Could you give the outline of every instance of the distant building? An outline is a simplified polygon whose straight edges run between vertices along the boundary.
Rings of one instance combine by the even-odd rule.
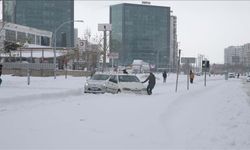
[[[241,46],[231,46],[227,48],[224,49],[224,61],[225,65],[241,65],[248,68],[249,71],[250,69],[250,43],[246,44],[245,44]]]
[[[156,66],[156,68],[166,68],[169,66],[170,50],[170,7],[165,7],[148,5],[132,4],[123,3],[123,4],[114,5],[110,6],[110,22],[112,25],[112,30],[110,40],[111,48],[111,52],[118,52],[119,54],[118,65],[128,65],[132,64],[133,60],[139,59],[152,65]]]
[[[171,16],[170,33],[170,59],[169,57],[170,62],[170,66],[169,66],[172,70],[173,72],[177,67],[177,63],[178,49],[177,34],[177,17],[175,16]]]
[[[248,68],[250,71],[250,43],[246,44],[244,44],[243,47],[243,56],[244,54],[243,61],[244,63]]]
[[[243,47],[241,46],[231,46],[227,48],[225,48],[224,53],[224,60],[225,64],[231,65],[242,64],[244,59],[243,58]]]
[[[9,22],[22,25],[53,32],[63,23],[74,19],[74,0],[62,0],[64,1],[56,0],[3,0],[3,22]],[[74,22],[64,24],[58,31],[56,35],[57,39],[56,44],[57,42],[57,47],[74,47]]]
[[[51,47],[52,36],[52,32],[29,27],[21,25],[11,23],[7,23],[3,24],[3,22],[0,22],[1,29],[0,38],[0,48],[3,49],[6,45],[8,43],[14,43],[27,44],[31,44],[37,46],[42,46]]]

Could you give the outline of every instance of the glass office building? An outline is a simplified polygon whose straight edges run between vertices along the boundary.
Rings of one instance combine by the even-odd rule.
[[[58,0],[3,0],[3,19],[5,22],[9,22],[22,25],[36,28],[49,31],[54,32],[56,28],[60,26],[63,23],[67,21],[74,20],[74,0],[62,0],[64,1]],[[68,23],[64,25],[58,30],[56,35],[57,39],[57,47],[74,47],[74,22]]]
[[[166,7],[147,5],[130,4],[124,3],[110,6],[110,22],[112,25],[112,30],[110,38],[111,51],[119,53],[118,65],[128,65],[132,64],[133,60],[140,59],[152,65],[154,65],[158,68],[167,68],[169,64],[170,46],[170,7]]]

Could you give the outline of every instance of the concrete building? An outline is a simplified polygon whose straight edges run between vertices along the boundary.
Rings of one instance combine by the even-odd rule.
[[[170,23],[171,21],[170,28],[170,59],[169,57],[170,62],[170,66],[169,66],[171,71],[175,71],[177,67],[177,63],[178,49],[177,34],[177,17],[175,16],[171,16],[171,18]]]
[[[29,44],[37,46],[42,46],[51,47],[52,39],[52,32],[29,27],[21,25],[10,23],[6,23],[0,22],[1,31],[0,34],[0,49],[2,49],[9,43],[18,43],[22,45],[25,44]]]
[[[247,67],[248,68],[250,69],[250,43],[243,45],[243,62]]]
[[[54,33],[57,28],[62,24],[67,21],[74,20],[74,0],[63,0],[63,2],[59,0],[7,0],[3,0],[3,22],[9,22],[22,25],[44,30],[50,31]],[[74,24],[72,21],[71,23],[67,23],[60,27],[56,34],[57,39],[56,44],[57,42],[57,47],[74,47]]]
[[[235,72],[240,72],[242,73],[248,71],[246,72],[250,72],[250,43],[245,44],[240,46],[231,46],[227,48],[225,48],[224,53],[224,62],[227,69],[227,70]]]
[[[118,65],[128,65],[132,64],[133,60],[139,59],[144,61],[157,68],[168,68],[170,61],[170,7],[155,6],[151,5],[147,5],[133,4],[124,3],[110,6],[110,22],[112,25],[112,30],[110,38],[111,52],[118,52],[119,54]]]
[[[229,47],[224,49],[224,63],[228,65],[234,65],[243,64],[244,59],[243,46],[231,46]]]

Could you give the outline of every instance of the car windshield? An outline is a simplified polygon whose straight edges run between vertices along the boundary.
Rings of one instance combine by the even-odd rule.
[[[139,80],[136,76],[126,75],[121,75],[117,78],[119,78],[119,82],[141,82]]]
[[[91,79],[94,80],[107,80],[109,77],[109,75],[99,74],[95,74],[97,75],[93,75]]]

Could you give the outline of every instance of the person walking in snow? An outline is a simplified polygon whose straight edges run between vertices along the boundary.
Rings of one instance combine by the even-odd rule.
[[[141,82],[144,83],[148,81],[147,91],[148,95],[151,95],[152,93],[152,91],[155,85],[156,81],[156,79],[153,73],[151,71],[150,74],[145,81]]]
[[[2,74],[2,69],[3,65],[1,63],[0,66],[0,87],[2,82],[1,76]]]
[[[163,75],[163,83],[166,83],[167,74],[165,70],[162,75]]]
[[[194,78],[194,72],[193,74],[192,70],[190,70],[190,82],[192,85]]]

